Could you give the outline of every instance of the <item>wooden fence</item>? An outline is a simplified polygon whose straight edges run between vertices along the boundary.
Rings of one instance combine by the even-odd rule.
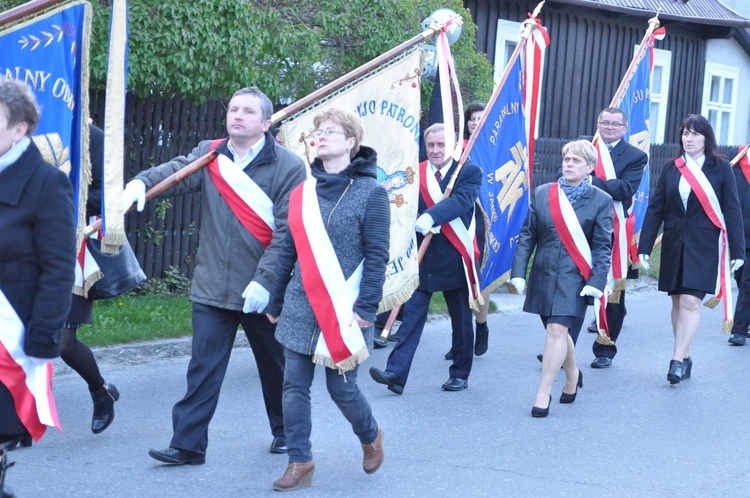
[[[200,141],[226,136],[225,123],[225,102],[213,99],[200,106],[179,98],[167,99],[152,97],[142,100],[129,95],[127,100],[124,178],[125,182],[142,170],[163,163],[176,156],[188,154]],[[166,194],[162,200],[148,203],[142,213],[132,212],[127,216],[126,223],[128,238],[146,275],[150,278],[160,276],[172,267],[178,268],[187,278],[192,278],[200,228],[200,194],[172,196]],[[532,185],[538,185],[556,180],[561,163],[561,150],[567,139],[539,139],[536,143]],[[676,155],[678,148],[674,143],[651,146],[651,183],[653,189],[664,164]],[[103,122],[104,92],[91,95],[91,115],[97,125]],[[723,147],[723,153],[736,152],[736,148]]]

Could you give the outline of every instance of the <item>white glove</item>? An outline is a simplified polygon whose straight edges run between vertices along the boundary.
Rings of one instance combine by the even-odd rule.
[[[744,265],[744,260],[739,259],[730,261],[731,267],[731,272],[733,273],[739,269]]]
[[[519,294],[522,295],[524,294],[525,286],[525,279],[520,277],[510,278],[510,282]]]
[[[650,267],[649,262],[648,264],[649,255],[643,254],[639,254],[638,257],[641,265],[644,270],[648,271]]]
[[[127,184],[123,192],[123,210],[127,211],[133,203],[137,202],[137,211],[142,212],[145,206],[146,199],[145,195],[146,191],[146,187],[143,181],[137,179],[133,179]]]
[[[603,293],[603,292],[599,290],[592,286],[586,285],[585,285],[579,295],[583,297],[587,296],[594,297],[592,298],[598,299],[602,297]]]
[[[49,358],[43,358],[28,356],[28,358],[31,362],[33,366],[40,366],[44,365],[49,362],[53,360]]]
[[[434,225],[434,221],[431,215],[427,213],[424,213],[418,217],[416,221],[415,230],[419,232],[423,235],[425,235],[431,231]],[[437,233],[436,231],[432,233]],[[439,232],[439,226],[438,229]]]
[[[243,313],[261,313],[268,305],[270,294],[263,286],[256,282],[251,281],[241,295],[245,300],[243,308]]]

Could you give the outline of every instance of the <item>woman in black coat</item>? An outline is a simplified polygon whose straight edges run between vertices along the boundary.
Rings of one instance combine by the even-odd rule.
[[[30,138],[37,126],[39,114],[33,95],[27,85],[16,80],[0,79],[0,232],[2,239],[0,246],[0,290],[5,297],[0,312],[3,318],[21,323],[17,331],[5,327],[1,332],[3,346],[0,350],[0,444],[20,440],[31,432],[37,440],[43,432],[38,424],[31,429],[23,423],[17,412],[16,399],[28,399],[24,390],[23,376],[31,369],[44,365],[59,355],[61,334],[69,306],[74,277],[75,251],[75,227],[71,185],[65,173],[46,163]]]
[[[655,190],[651,195],[639,243],[639,259],[647,263],[660,226],[664,224],[660,271],[658,288],[672,297],[672,322],[675,341],[668,376],[669,383],[674,384],[691,377],[692,360],[690,356],[690,347],[700,322],[700,304],[705,295],[716,293],[719,258],[719,245],[721,230],[712,222],[687,179],[680,171],[691,164],[704,175],[716,195],[727,231],[731,272],[744,264],[744,240],[742,216],[734,176],[728,161],[719,157],[714,133],[707,119],[699,115],[689,115],[683,122],[680,129],[681,143],[678,157],[666,164],[660,176]]]
[[[610,196],[591,184],[589,176],[597,163],[597,153],[590,142],[583,140],[567,143],[562,150],[563,158],[562,176],[557,182],[536,187],[526,221],[521,231],[511,273],[511,283],[520,293],[524,291],[526,271],[532,252],[536,251],[529,278],[528,290],[523,311],[539,314],[546,329],[546,339],[542,365],[542,377],[532,411],[533,417],[546,417],[549,410],[552,384],[562,366],[566,372],[566,385],[560,398],[561,403],[571,403],[575,400],[578,388],[582,386],[582,373],[575,364],[575,338],[570,335],[581,330],[573,325],[582,320],[586,312],[587,297],[600,298],[605,290],[611,261],[613,220],[612,200]],[[591,267],[589,279],[585,279],[563,242],[553,219],[550,197],[553,189],[570,202],[591,253]]]

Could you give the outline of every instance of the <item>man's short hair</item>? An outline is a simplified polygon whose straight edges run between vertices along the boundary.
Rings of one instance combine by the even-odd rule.
[[[622,117],[623,123],[627,125],[628,123],[628,117],[624,111],[622,109],[614,107],[609,107],[602,110],[599,115],[597,121],[600,121],[602,116],[605,112],[611,114],[620,114]]]
[[[432,133],[443,131],[445,130],[445,127],[443,123],[434,123],[434,124],[430,126],[425,130],[423,135],[426,141],[428,135]]]
[[[236,91],[232,96],[232,98],[239,95],[252,95],[258,98],[261,103],[262,117],[264,121],[271,119],[273,112],[273,105],[271,101],[259,88],[254,86],[250,87],[246,87]]]

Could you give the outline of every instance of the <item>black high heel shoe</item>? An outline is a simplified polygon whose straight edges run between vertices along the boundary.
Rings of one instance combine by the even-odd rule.
[[[549,411],[549,407],[551,403],[551,396],[550,394],[548,406],[545,408],[541,408],[534,406],[532,408],[531,413],[532,417],[539,418],[543,418],[548,416]]]
[[[693,363],[691,358],[689,357],[688,357],[683,359],[683,363],[682,380],[690,379],[691,377],[691,373],[692,365]]]
[[[569,404],[574,402],[576,398],[577,394],[577,390],[583,386],[582,376],[582,372],[579,368],[579,374],[575,392],[573,394],[569,394],[562,392],[560,399],[560,404]]]
[[[668,381],[673,385],[679,383],[683,377],[683,363],[679,361],[675,360],[671,360],[667,377]]]

